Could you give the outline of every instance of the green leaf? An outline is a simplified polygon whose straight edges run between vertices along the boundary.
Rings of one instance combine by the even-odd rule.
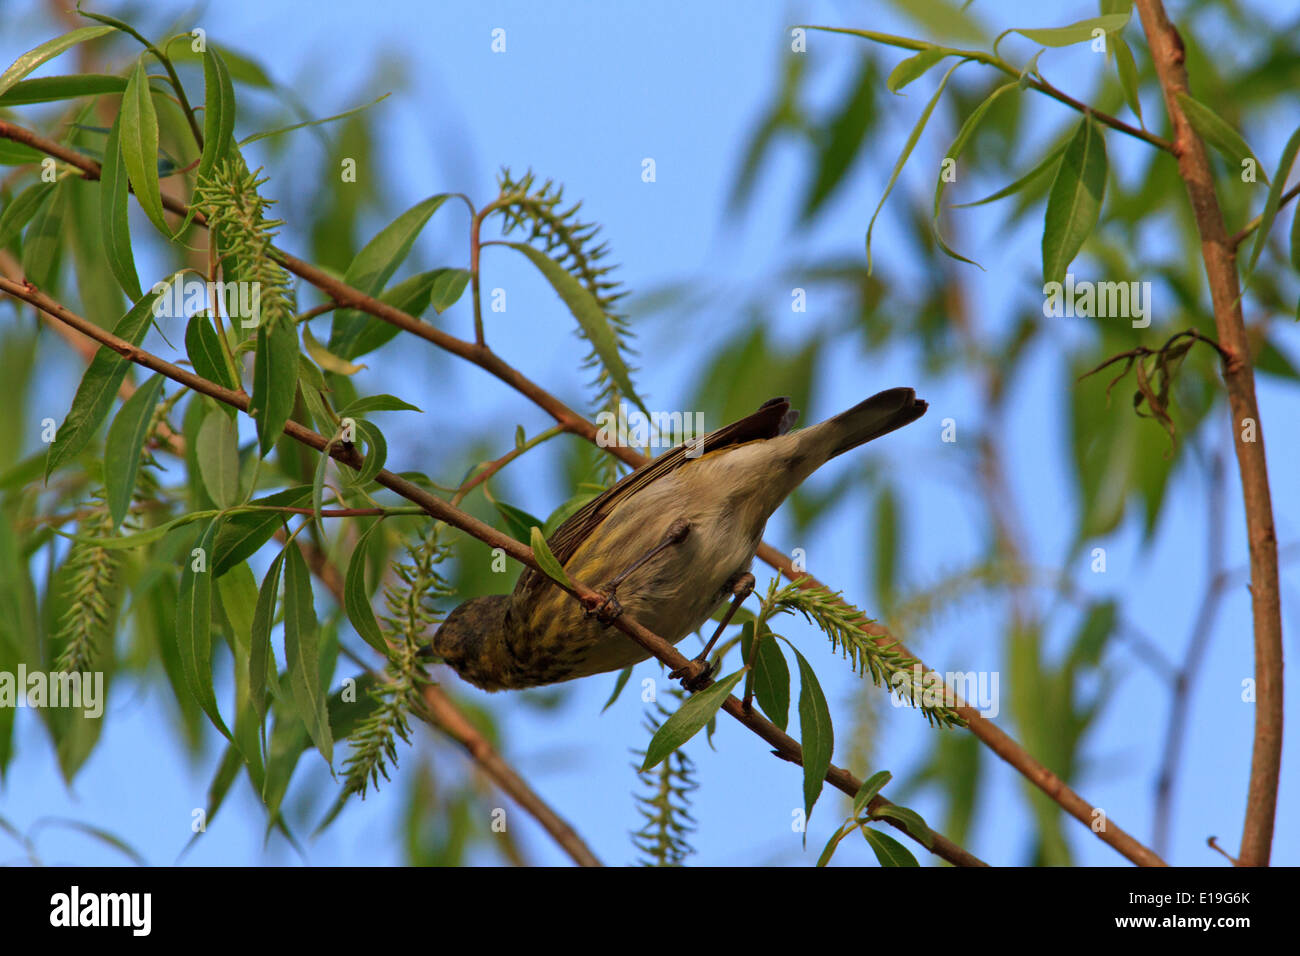
[[[302,341],[308,355],[326,371],[345,376],[351,376],[368,367],[367,366],[346,361],[328,350],[316,339],[307,324],[303,323],[301,327]]]
[[[579,280],[548,256],[525,243],[504,243],[525,255],[547,279],[578,322],[605,367],[623,395],[646,414],[650,414],[637,394],[631,382],[630,373],[619,352],[617,339],[607,316],[595,298]]]
[[[122,116],[120,111],[115,117],[106,141],[101,174],[100,232],[109,267],[121,287],[132,301],[138,300],[142,293],[131,245],[128,215],[129,196],[128,177],[120,143]]]
[[[549,548],[539,526],[533,526],[530,533],[530,542],[536,562],[543,572],[553,579],[571,590],[573,586],[560,563],[555,557]]]
[[[92,544],[106,550],[125,550],[150,544],[163,538],[174,528],[197,521],[215,517],[219,512],[214,509],[186,513],[155,527],[129,535],[103,538],[67,534],[56,529],[55,533],[74,541]]]
[[[965,120],[958,134],[945,155],[945,160],[951,159],[955,163],[987,111],[1001,95],[1019,87],[1018,79],[998,88],[980,103]],[[941,168],[936,184],[933,207],[933,233],[942,250],[952,258],[978,266],[979,264],[953,251],[942,237],[939,227],[939,219],[941,208],[941,198],[947,185],[944,167],[947,163],[941,163]]]
[[[377,520],[362,534],[352,551],[344,587],[344,607],[347,615],[358,634],[372,647],[387,657],[389,653],[389,647],[378,624],[371,605],[370,592],[365,580],[368,552],[366,546],[370,537],[383,522]]]
[[[260,455],[264,457],[271,449],[281,434],[292,413],[297,389],[298,361],[298,337],[296,327],[288,320],[258,325],[253,392],[250,402],[250,413],[256,418]]]
[[[919,863],[906,847],[891,837],[874,829],[863,826],[862,831],[882,867],[918,867]]]
[[[141,455],[155,407],[161,394],[164,378],[161,374],[155,374],[124,402],[108,431],[104,460],[104,475],[106,498],[114,528],[119,527],[127,514],[141,463]]]
[[[71,187],[69,181],[61,181],[54,186],[50,201],[37,210],[23,240],[21,266],[25,278],[39,288],[53,289],[58,282],[59,268],[64,245],[67,238],[68,226],[65,220],[68,191]]]
[[[1241,135],[1207,106],[1186,93],[1177,93],[1177,100],[1187,119],[1198,135],[1207,143],[1212,146],[1240,170],[1244,160],[1249,159],[1253,161],[1261,179],[1267,184],[1269,179],[1265,170]]]
[[[0,95],[0,107],[7,107],[57,101],[85,96],[123,93],[127,80],[120,76],[104,74],[75,74],[60,76],[51,76],[22,80]]]
[[[448,194],[438,194],[421,201],[400,215],[373,238],[356,255],[344,275],[344,282],[369,295],[379,294],[409,254],[421,231],[438,209],[450,198]],[[329,350],[346,359],[356,358],[355,344],[365,326],[381,321],[352,309],[338,311],[335,315],[329,345]]]
[[[841,841],[857,828],[857,823],[852,819],[840,825],[828,841],[815,866],[820,868],[827,866]]]
[[[542,526],[543,522],[527,512],[499,500],[492,502],[505,521],[508,533],[514,538],[522,543],[531,544],[532,534],[532,528]]]
[[[886,86],[889,91],[896,94],[909,84],[923,75],[936,64],[952,53],[945,48],[932,48],[921,51],[899,63],[891,72],[886,82]]]
[[[908,808],[892,804],[887,804],[871,815],[873,820],[892,819],[904,825],[912,836],[916,838],[928,849],[933,848],[933,835],[923,818],[916,812]]]
[[[817,139],[820,143],[816,164],[816,175],[812,177],[800,217],[806,223],[822,208],[826,201],[843,181],[859,153],[869,127],[875,115],[875,96],[879,80],[874,60],[863,57],[858,74],[852,83],[850,95],[846,96]]]
[[[1069,145],[1068,139],[1054,148],[1037,164],[1023,176],[1010,184],[981,199],[966,203],[954,204],[951,208],[968,208],[994,202],[1018,192],[1036,180],[1058,162],[1060,157]]]
[[[855,817],[860,816],[867,812],[868,805],[892,778],[892,774],[888,771],[879,771],[863,781],[854,797],[853,804],[853,813]]]
[[[1274,179],[1271,185],[1246,268],[1246,278],[1243,288],[1248,285],[1259,257],[1265,245],[1280,206],[1282,193],[1300,147],[1300,128],[1297,127],[1283,149]]]
[[[176,617],[176,630],[180,659],[186,682],[200,706],[220,732],[228,739],[233,739],[221,716],[214,696],[211,651],[212,586],[213,575],[211,570],[213,547],[222,518],[219,514],[206,524],[202,530],[196,548],[200,553],[182,553],[183,566]],[[201,561],[202,570],[196,570],[195,565]]]
[[[286,513],[274,511],[257,512],[239,512],[229,516],[223,525],[217,539],[214,574],[219,577],[236,565],[246,560],[262,547],[285,522]],[[302,485],[253,500],[248,504],[269,507],[303,507],[310,499],[312,488],[307,485]]]
[[[333,742],[326,706],[326,695],[322,693],[319,652],[319,629],[315,612],[309,572],[299,547],[289,545],[286,549],[284,634],[286,662],[294,701],[299,714],[303,720],[310,736],[327,763],[332,763]]]
[[[387,98],[391,93],[385,93],[370,102],[331,116],[302,122],[250,135],[239,141],[237,145],[242,147],[256,141],[299,129],[322,125],[339,120],[358,113],[375,105]]]
[[[801,683],[799,706],[801,742],[803,750],[805,813],[805,820],[809,819],[822,790],[825,776],[830,767],[834,741],[830,712],[824,695],[814,672],[801,653],[791,645],[797,659]]]
[[[53,183],[40,182],[31,185],[18,194],[5,208],[0,215],[0,247],[7,247],[19,235],[30,220],[39,212],[52,197],[57,184]]]
[[[874,588],[876,599],[882,604],[888,604],[895,591],[897,558],[899,549],[899,527],[897,501],[892,489],[885,485],[879,492],[871,525],[875,533],[875,544],[873,566]]]
[[[280,578],[285,552],[290,548],[297,550],[296,545],[290,544],[286,549],[282,549],[272,562],[259,590],[250,635],[249,683],[250,701],[261,721],[266,714],[267,680],[268,670],[274,671],[274,661],[270,638],[275,618],[275,611]]]
[[[1300,273],[1300,202],[1296,202],[1296,211],[1293,219],[1290,237],[1290,257],[1293,268]]]
[[[0,140],[0,165],[23,165],[39,163],[45,158],[45,154],[40,151],[26,145],[9,140]]]
[[[950,67],[913,128],[896,162],[884,192],[870,220],[866,237],[866,251],[868,262],[868,274],[870,275],[873,267],[871,247],[871,239],[875,222],[894,186],[906,162],[925,128],[929,118],[940,99],[949,79],[955,70],[968,60],[963,58]]]
[[[373,480],[386,463],[387,444],[381,431],[373,423],[363,420],[356,420],[356,430],[365,442],[367,450],[361,469],[356,472],[344,472],[345,476],[349,475],[348,484],[352,487],[363,487]]]
[[[1008,32],[1016,32],[1035,42],[1052,47],[1061,47],[1091,40],[1093,36],[1093,31],[1099,29],[1109,34],[1122,29],[1128,22],[1131,16],[1131,10],[1125,13],[1109,14],[1078,21],[1067,26],[1054,28],[1034,28],[1030,29],[1018,28]]]
[[[232,369],[225,350],[209,316],[204,310],[192,314],[188,324],[185,337],[186,352],[197,374],[229,390],[239,390],[240,384]],[[222,403],[222,409],[231,408]]]
[[[609,698],[602,708],[602,713],[606,711],[615,703],[631,676],[634,667],[629,666],[620,671],[614,687]]]
[[[225,62],[217,51],[209,46],[202,52],[205,84],[204,123],[204,146],[195,178],[202,183],[215,166],[229,153],[233,137],[236,103],[231,76]]]
[[[1047,203],[1042,244],[1044,283],[1063,281],[1067,270],[1099,219],[1104,193],[1108,168],[1102,132],[1090,117],[1084,117],[1062,158]]]
[[[741,642],[743,659],[749,663],[752,659],[754,693],[760,707],[773,723],[784,731],[788,725],[790,694],[790,672],[778,642],[765,629],[755,651],[750,650],[756,623],[751,620],[743,625]]]
[[[70,410],[50,447],[45,470],[45,479],[67,461],[77,455],[89,442],[106,416],[131,364],[128,360],[106,346],[101,346],[97,351],[79,385]],[[152,308],[160,293],[150,291],[114,325],[113,334],[137,346],[143,338],[152,318]]]
[[[164,220],[157,161],[158,156],[159,134],[157,118],[142,57],[137,62],[123,95],[120,118],[120,139],[122,156],[127,174],[140,205],[157,228],[170,239],[172,235]]]
[[[710,721],[726,701],[731,691],[745,675],[747,669],[743,668],[689,697],[658,729],[650,741],[640,772],[645,772],[656,766],[690,739]]]
[[[204,419],[199,431],[196,452],[201,477],[208,494],[220,508],[229,508],[239,502],[239,463],[237,443],[238,439],[235,422],[219,409],[213,408]]]
[[[373,411],[394,411],[407,410],[422,412],[419,408],[387,393],[360,398],[350,403],[338,412],[340,417],[353,417]]]
[[[414,275],[388,288],[379,296],[380,300],[412,316],[419,316],[432,304],[436,311],[441,312],[456,302],[463,293],[470,277],[466,269],[442,268]],[[360,331],[351,338],[348,350],[350,358],[357,358],[387,343],[401,331],[397,326],[378,320],[364,322]]]
[[[74,45],[97,38],[111,32],[112,27],[81,27],[41,44],[19,57],[0,77],[0,95],[4,94],[43,63],[61,54]]]
[[[1108,38],[1115,52],[1116,68],[1126,103],[1144,127],[1139,91],[1139,79],[1136,64],[1130,48],[1120,35],[1116,33]]]

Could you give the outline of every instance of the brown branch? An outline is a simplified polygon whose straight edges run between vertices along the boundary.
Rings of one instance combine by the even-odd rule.
[[[233,391],[166,361],[79,316],[31,285],[0,278],[0,290],[35,306],[137,364],[149,368],[206,395],[247,413],[250,399],[245,393]],[[427,514],[475,537],[544,575],[530,548],[472,516],[457,509],[401,476],[382,469],[373,480],[424,509]],[[802,748],[794,739],[733,697],[728,697],[722,708],[773,746],[780,758],[802,765]],[[689,661],[671,644],[624,613],[612,624],[671,669],[688,668]],[[359,471],[365,460],[352,444],[340,445],[290,419],[283,428],[284,434]],[[982,861],[940,834],[931,832],[930,851],[956,865],[986,865]],[[831,765],[824,779],[851,796],[856,794],[862,783],[846,770]],[[578,581],[570,588],[551,582],[582,601],[600,601],[604,595]],[[904,823],[890,817],[888,822],[924,846],[925,836],[914,832]],[[867,807],[874,811],[890,803],[878,796]]]
[[[1183,43],[1160,0],[1137,0],[1137,6],[1170,119],[1179,172],[1187,187],[1209,283],[1219,344],[1228,354],[1223,370],[1245,509],[1251,573],[1256,695],[1254,741],[1239,861],[1240,865],[1267,865],[1270,859],[1280,771],[1283,719],[1283,652],[1277,546],[1265,450],[1247,334],[1242,313],[1235,257],[1218,202],[1206,148],[1184,115],[1178,97],[1189,92]],[[1248,419],[1254,424],[1255,441],[1242,441],[1240,435]]]

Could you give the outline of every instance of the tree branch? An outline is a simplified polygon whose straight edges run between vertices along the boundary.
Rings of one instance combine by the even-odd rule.
[[[1254,741],[1242,840],[1238,860],[1241,865],[1267,865],[1270,859],[1280,771],[1283,718],[1283,655],[1277,547],[1263,436],[1248,342],[1241,307],[1234,246],[1227,235],[1205,146],[1184,115],[1177,96],[1189,92],[1183,43],[1160,0],[1136,0],[1172,126],[1174,150],[1196,222],[1210,288],[1219,343],[1229,356],[1222,367],[1231,413],[1231,425],[1244,499],[1251,570],[1256,695]],[[1241,440],[1248,421],[1253,425],[1253,440]]]

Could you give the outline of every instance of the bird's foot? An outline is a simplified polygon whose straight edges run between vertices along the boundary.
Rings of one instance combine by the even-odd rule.
[[[623,613],[623,607],[617,599],[614,586],[605,585],[598,589],[602,597],[583,598],[585,616],[590,617],[594,616],[601,624],[609,625]]]
[[[703,689],[711,680],[716,667],[703,658],[697,658],[688,662],[688,664],[671,672],[668,677],[673,680],[681,679],[683,687],[689,691],[696,692]]]

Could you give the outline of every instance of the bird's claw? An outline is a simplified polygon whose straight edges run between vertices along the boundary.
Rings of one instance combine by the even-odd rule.
[[[688,662],[685,666],[676,669],[668,674],[671,680],[681,679],[683,687],[689,691],[694,692],[701,690],[711,680],[715,667],[706,660],[701,658],[697,658]]]
[[[586,617],[595,617],[600,623],[608,625],[618,618],[623,612],[623,607],[616,597],[613,588],[602,587],[600,591],[604,598],[593,597],[584,599],[583,603]]]

